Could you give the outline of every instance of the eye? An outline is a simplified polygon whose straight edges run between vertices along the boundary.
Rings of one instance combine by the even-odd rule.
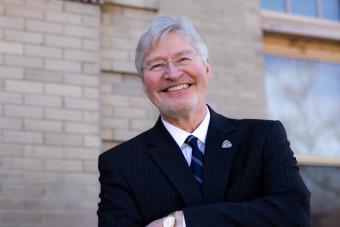
[[[150,67],[150,70],[153,71],[159,71],[164,69],[166,65],[165,63],[154,63],[156,64],[152,64]]]
[[[191,58],[187,57],[183,57],[179,58],[176,62],[177,62],[181,64],[186,64],[191,62]]]

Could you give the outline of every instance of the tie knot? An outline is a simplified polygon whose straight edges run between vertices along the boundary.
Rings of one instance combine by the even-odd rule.
[[[194,135],[190,135],[186,138],[185,143],[186,143],[192,147],[193,148],[198,146],[197,143],[197,139]]]

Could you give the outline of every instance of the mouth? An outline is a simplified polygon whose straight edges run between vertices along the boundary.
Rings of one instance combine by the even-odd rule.
[[[189,88],[191,85],[191,84],[184,83],[186,84],[181,84],[169,87],[163,90],[163,92],[170,92],[177,91]]]

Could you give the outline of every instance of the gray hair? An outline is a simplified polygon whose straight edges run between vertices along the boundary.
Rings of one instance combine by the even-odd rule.
[[[158,15],[146,29],[145,29],[140,38],[135,52],[135,65],[138,73],[142,78],[143,74],[143,65],[145,57],[149,54],[155,42],[156,41],[163,38],[169,33],[173,31],[178,32],[190,41],[194,48],[196,49],[203,60],[206,61],[208,57],[208,50],[205,44],[198,34],[190,21],[187,17],[180,16],[178,17],[174,17],[166,15]]]

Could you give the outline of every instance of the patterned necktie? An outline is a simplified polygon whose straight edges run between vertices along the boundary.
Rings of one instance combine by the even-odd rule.
[[[201,150],[199,149],[196,136],[191,135],[187,137],[188,138],[184,141],[192,148],[192,158],[191,162],[190,167],[197,182],[199,183],[200,187],[202,186],[203,174],[202,175],[203,169],[203,154]]]

